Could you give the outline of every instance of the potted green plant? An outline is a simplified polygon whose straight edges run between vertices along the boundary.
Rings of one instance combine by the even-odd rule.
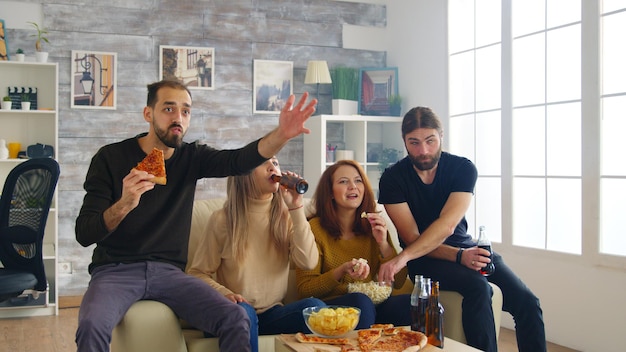
[[[359,71],[357,68],[345,67],[337,67],[331,70],[332,90],[332,110],[334,115],[353,115],[358,113],[358,77]]]
[[[12,106],[12,102],[10,96],[4,96],[1,104],[2,110],[11,110]]]
[[[21,62],[25,60],[25,55],[23,49],[19,48],[16,51],[16,55],[15,53],[16,59],[17,61]]]
[[[21,96],[21,106],[22,110],[30,110],[30,104],[31,106],[30,98],[30,94],[28,93],[23,93]]]
[[[399,150],[391,148],[384,148],[380,155],[378,166],[379,171],[381,175],[387,167],[397,162],[402,156],[402,152]]]
[[[388,99],[388,103],[390,108],[390,112],[391,116],[401,116],[401,110],[402,98],[400,95],[394,94],[395,95],[390,95]]]
[[[37,32],[37,34],[30,35],[33,37],[36,37],[35,45],[37,61],[40,62],[47,62],[48,52],[44,51],[43,50],[42,42],[49,43],[47,36],[48,32],[44,27],[40,27],[37,23],[33,22],[27,22],[34,27]]]

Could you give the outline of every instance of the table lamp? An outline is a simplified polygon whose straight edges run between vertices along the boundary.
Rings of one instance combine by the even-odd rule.
[[[319,84],[328,84],[332,83],[331,77],[327,63],[325,60],[313,60],[308,62],[308,64],[304,84],[317,84],[317,89],[316,98],[319,103]]]

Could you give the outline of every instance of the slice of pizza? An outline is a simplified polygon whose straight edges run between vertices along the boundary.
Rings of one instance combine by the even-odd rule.
[[[375,329],[385,329],[392,328],[395,326],[392,324],[388,324],[376,323],[371,325],[370,328]]]
[[[382,329],[364,329],[362,330],[357,330],[357,340],[359,348],[363,351],[369,351],[371,347],[377,340],[381,338],[382,334]]]
[[[300,332],[295,334],[296,340],[302,343],[316,343],[320,344],[339,345],[349,344],[349,340],[346,338],[329,338],[312,335],[308,335]]]
[[[150,181],[160,185],[166,185],[166,172],[164,159],[164,155],[163,151],[154,147],[150,154],[149,154],[140,162],[137,165],[134,169],[145,171],[150,174],[156,176],[148,181]]]

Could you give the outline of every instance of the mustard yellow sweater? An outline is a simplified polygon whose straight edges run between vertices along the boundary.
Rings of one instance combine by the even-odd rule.
[[[354,258],[362,258],[367,259],[371,270],[365,282],[371,281],[378,271],[381,264],[393,258],[397,253],[394,247],[394,255],[383,259],[380,254],[379,247],[372,235],[364,236],[357,236],[349,240],[335,239],[321,226],[319,217],[315,217],[309,221],[319,252],[319,260],[317,266],[311,270],[296,269],[296,273],[299,297],[303,298],[311,296],[325,300],[334,298],[348,293],[347,287],[349,283],[355,281],[346,274],[341,281],[335,280],[332,274],[333,269]],[[407,278],[407,269],[403,268],[395,277],[394,287],[401,288]],[[388,233],[387,241],[393,246]]]
[[[289,252],[281,254],[275,246],[269,232],[271,199],[266,200],[253,200],[249,215],[249,235],[244,262],[240,263],[233,259],[231,253],[232,242],[227,227],[224,209],[214,212],[211,216],[206,232],[198,239],[195,253],[187,269],[188,273],[201,279],[225,295],[233,293],[240,294],[260,313],[276,305],[281,305],[287,291],[290,260],[297,266],[309,269],[314,267],[318,258],[318,251],[303,208],[290,211],[293,224]]]

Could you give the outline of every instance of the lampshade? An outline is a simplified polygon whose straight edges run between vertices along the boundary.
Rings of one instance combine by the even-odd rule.
[[[332,83],[331,77],[327,63],[324,59],[319,61],[309,61],[308,64],[304,84],[328,84]]]

